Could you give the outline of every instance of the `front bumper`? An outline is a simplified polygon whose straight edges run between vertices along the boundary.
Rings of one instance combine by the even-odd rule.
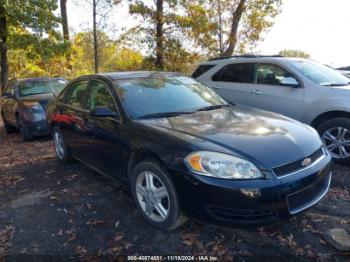
[[[31,134],[35,136],[45,136],[49,134],[49,130],[48,125],[46,118],[46,112],[44,111],[42,112],[34,113],[24,112],[23,117],[24,115],[24,118],[25,124]]]
[[[27,122],[27,126],[31,134],[35,136],[45,136],[49,134],[49,130],[48,125],[46,120],[42,120],[40,121],[29,121]]]
[[[287,218],[303,211],[319,202],[327,192],[330,184],[332,174],[331,157],[326,153],[316,164],[311,167],[283,177],[276,177],[262,180],[228,180],[209,177],[186,173],[180,173],[174,170],[169,170],[177,189],[182,208],[188,216],[213,224],[224,225],[235,223],[263,223],[281,219]],[[269,177],[274,176],[270,174]]]

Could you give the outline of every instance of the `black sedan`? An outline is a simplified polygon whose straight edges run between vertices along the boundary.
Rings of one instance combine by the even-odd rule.
[[[317,203],[327,193],[331,179],[331,157],[323,147],[317,132],[311,127],[280,115],[228,103],[212,90],[193,79],[179,74],[154,72],[129,72],[127,73],[113,73],[80,77],[73,81],[64,89],[59,97],[48,106],[48,118],[54,141],[55,148],[59,162],[66,163],[74,158],[102,174],[114,178],[131,191],[135,202],[143,217],[151,224],[163,230],[175,229],[190,217],[216,224],[227,225],[234,223],[255,223],[266,222],[289,217],[302,211]]]
[[[1,97],[1,105],[0,109],[6,132],[9,133],[16,132],[17,128],[19,130],[23,141],[31,140],[35,136],[40,136],[49,134],[46,118],[46,106],[49,101],[53,99],[55,94],[60,92],[67,83],[65,79],[56,77],[52,78],[47,77],[45,78],[36,78],[16,79],[10,80]]]

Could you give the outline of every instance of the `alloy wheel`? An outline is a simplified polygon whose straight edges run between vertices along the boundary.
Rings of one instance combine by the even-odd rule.
[[[331,154],[333,158],[340,159],[342,159],[350,157],[350,130],[347,129],[343,127],[334,127],[325,131],[322,135],[322,140],[324,144],[327,149]]]
[[[64,157],[64,151],[63,138],[61,134],[57,131],[55,131],[54,134],[54,141],[55,149],[57,156],[61,159],[65,158]]]
[[[148,217],[152,220],[156,222],[162,222],[166,220],[169,214],[170,210],[170,203],[168,190],[164,184],[158,176],[152,172],[146,171],[141,173],[138,177],[136,181],[136,194],[138,202],[142,209],[144,213]]]

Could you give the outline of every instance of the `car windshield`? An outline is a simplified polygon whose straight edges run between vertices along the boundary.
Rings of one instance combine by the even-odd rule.
[[[206,86],[189,77],[183,76],[170,76],[159,75],[150,77],[120,80],[116,80],[116,86],[117,92],[125,109],[131,118],[142,118],[150,116],[157,117],[165,116],[166,114],[171,115],[190,113],[200,109],[205,110],[209,110],[209,108],[215,108],[229,105],[221,97],[212,90]]]
[[[24,81],[20,82],[18,86],[19,94],[21,97],[26,96],[38,94],[46,94],[53,93],[57,94],[64,88],[67,83],[65,80],[61,79],[54,79],[50,80],[36,80]]]
[[[314,62],[306,60],[300,60],[298,61],[291,61],[292,66],[296,68],[300,72],[308,78],[317,84],[325,86],[344,86],[349,84],[349,79],[344,76],[340,73],[333,69],[321,64]]]

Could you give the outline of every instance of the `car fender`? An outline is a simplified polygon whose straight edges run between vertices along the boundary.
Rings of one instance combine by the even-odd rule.
[[[331,112],[339,112],[339,111],[350,114],[350,106],[349,101],[347,97],[328,97],[328,98],[317,100],[305,107],[305,115],[303,121],[304,122],[308,124],[312,124],[312,123],[315,119],[323,114]]]

